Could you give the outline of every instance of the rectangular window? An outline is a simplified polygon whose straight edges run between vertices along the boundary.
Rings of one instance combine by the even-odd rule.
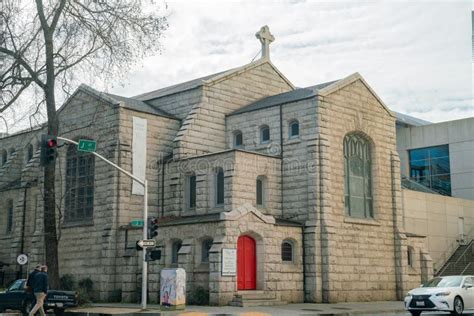
[[[223,205],[224,203],[224,173],[222,169],[219,169],[216,176],[216,204],[219,205]]]
[[[258,207],[263,205],[263,184],[261,179],[257,179],[256,184],[256,189],[257,196],[256,198]]]
[[[7,207],[7,220],[6,233],[8,234],[12,232],[13,226],[13,201],[11,200],[9,200]]]
[[[196,176],[194,175],[192,175],[188,177],[188,189],[187,187],[188,193],[187,191],[188,199],[188,208],[195,208],[196,204]]]
[[[443,195],[451,195],[450,164],[449,149],[449,145],[438,146],[409,150],[410,179],[423,185]]]

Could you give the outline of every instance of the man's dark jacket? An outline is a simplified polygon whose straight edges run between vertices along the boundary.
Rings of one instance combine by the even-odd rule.
[[[34,269],[36,270],[34,270],[29,274],[26,285],[27,286],[32,288],[33,286],[34,278],[37,273],[41,271]]]
[[[47,293],[48,287],[48,277],[46,273],[44,272],[39,272],[35,274],[33,284],[32,283],[34,293],[38,293],[42,292]]]

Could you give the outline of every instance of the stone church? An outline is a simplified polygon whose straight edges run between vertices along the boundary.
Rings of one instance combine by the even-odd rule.
[[[159,272],[164,267],[182,267],[186,270],[188,302],[192,303],[201,292],[207,295],[211,305],[241,304],[252,299],[265,303],[371,301],[402,299],[409,287],[432,275],[431,260],[418,236],[406,234],[402,228],[400,164],[396,146],[396,118],[360,74],[304,88],[296,88],[271,62],[269,46],[274,39],[266,26],[256,34],[262,45],[262,58],[246,65],[129,98],[100,92],[82,84],[59,110],[61,136],[71,139],[93,139],[97,141],[97,152],[126,170],[148,180],[148,214],[160,219],[156,246],[163,251],[161,259],[149,263],[149,300],[156,303],[159,298]],[[78,152],[75,146],[65,145],[59,149],[56,183],[60,239],[60,274],[92,279],[96,299],[129,302],[140,298],[142,253],[136,250],[135,243],[142,238],[142,229],[130,223],[143,217],[143,189],[129,178],[90,154]],[[26,273],[27,267],[16,265],[17,254],[27,253],[32,264],[44,261],[42,217],[43,194],[38,142],[45,129],[41,127],[0,138],[0,262],[5,282]],[[408,274],[407,251],[409,245],[417,250],[417,273]],[[226,250],[236,251],[236,270],[222,261]]]

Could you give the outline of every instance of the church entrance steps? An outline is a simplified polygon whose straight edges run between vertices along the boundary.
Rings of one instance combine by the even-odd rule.
[[[276,293],[272,292],[260,291],[239,291],[235,294],[233,300],[228,305],[241,307],[264,306],[283,305],[287,303],[277,299]]]

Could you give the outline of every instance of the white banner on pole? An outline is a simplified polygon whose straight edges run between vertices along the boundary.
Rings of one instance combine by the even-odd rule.
[[[146,169],[146,158],[147,136],[147,120],[139,117],[133,117],[133,127],[132,150],[132,171],[133,175],[141,179],[145,179]],[[144,195],[144,187],[139,183],[133,180],[132,189],[132,194],[140,195]]]

